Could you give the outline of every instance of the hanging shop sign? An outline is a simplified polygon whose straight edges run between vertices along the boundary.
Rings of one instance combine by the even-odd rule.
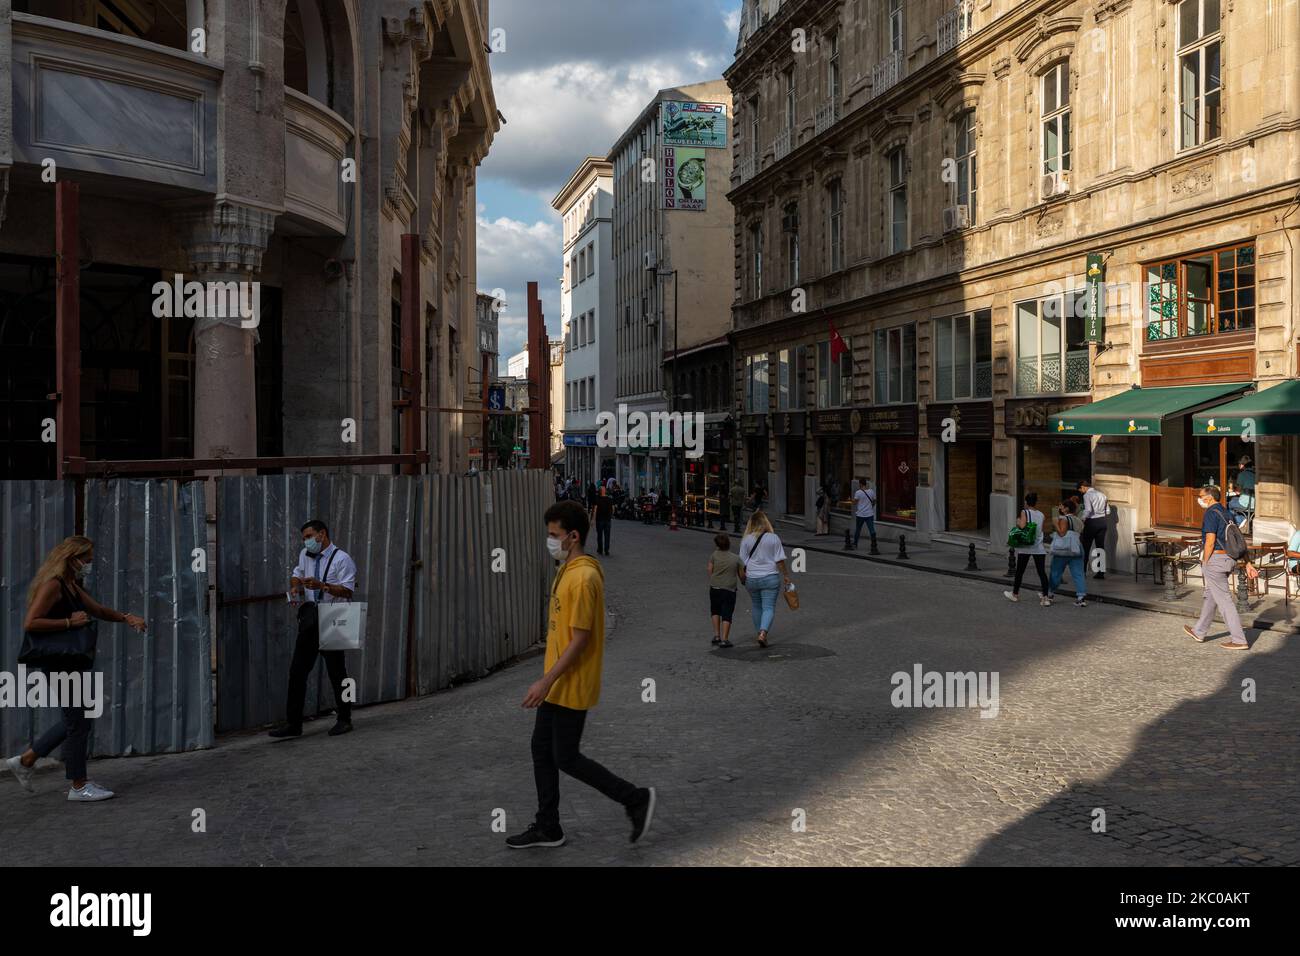
[[[1103,343],[1105,338],[1105,312],[1104,257],[1100,254],[1088,254],[1087,259],[1087,269],[1085,279],[1085,334],[1088,342]]]

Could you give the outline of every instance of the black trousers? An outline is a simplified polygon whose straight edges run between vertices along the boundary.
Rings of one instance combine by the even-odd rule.
[[[1086,567],[1091,568],[1092,552],[1094,546],[1104,551],[1107,526],[1107,519],[1103,517],[1093,517],[1084,522],[1084,528],[1081,534],[1081,540]]]
[[[1016,553],[1016,570],[1013,587],[1013,593],[1019,593],[1025,572],[1031,558],[1032,558],[1040,581],[1042,595],[1050,594],[1050,587],[1045,571],[1045,555],[1039,554]]]
[[[48,756],[58,745],[63,744],[62,755],[67,779],[73,781],[86,778],[88,741],[92,726],[91,718],[86,716],[84,707],[73,707],[65,706],[61,708],[62,723],[54,725],[32,744],[32,749],[39,759]],[[84,688],[84,676],[82,672],[73,672],[78,684]],[[57,680],[57,672],[41,669],[51,681]]]
[[[351,721],[351,704],[344,701],[343,683],[347,676],[343,651],[319,651],[318,605],[308,602],[298,606],[298,634],[289,674],[286,710],[287,724],[299,728],[303,720],[307,681],[315,666],[318,654],[323,656],[335,697],[337,718],[342,721]]]
[[[544,701],[538,709],[531,745],[538,801],[537,828],[550,832],[560,829],[559,816],[559,771],[563,772],[595,789],[627,808],[637,802],[638,788],[613,774],[601,765],[581,754],[579,746],[588,711],[567,708]]]
[[[739,504],[732,504],[731,509],[733,524],[733,529],[736,533],[740,531],[740,527],[743,509],[743,506]]]
[[[610,538],[612,523],[612,519],[603,521],[599,520],[596,521],[597,545],[598,550],[608,554],[610,546]]]

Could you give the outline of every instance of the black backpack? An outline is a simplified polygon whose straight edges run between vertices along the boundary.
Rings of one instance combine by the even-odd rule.
[[[1219,506],[1225,515],[1225,526],[1221,536],[1222,540],[1218,542],[1225,554],[1234,560],[1240,560],[1246,557],[1248,552],[1245,538],[1240,529],[1227,510]]]

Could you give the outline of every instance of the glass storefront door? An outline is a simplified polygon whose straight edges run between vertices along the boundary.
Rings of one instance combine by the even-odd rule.
[[[853,505],[852,496],[855,489],[853,471],[853,453],[852,438],[819,438],[820,453],[819,458],[819,473],[818,478],[827,493],[831,509],[852,510]]]
[[[918,444],[916,440],[880,439],[878,443],[879,493],[879,518],[906,524],[914,524],[916,517],[916,496],[918,465]]]

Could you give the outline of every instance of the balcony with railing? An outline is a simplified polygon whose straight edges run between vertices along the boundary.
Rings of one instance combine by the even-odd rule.
[[[815,118],[815,135],[820,135],[838,122],[841,117],[841,107],[838,100],[831,100],[818,107]]]
[[[776,161],[780,161],[791,152],[792,146],[792,129],[786,128],[777,136],[773,143],[773,147],[774,157]]]
[[[874,66],[872,72],[872,96],[877,97],[898,83],[903,75],[903,56],[902,51],[893,51]]]
[[[937,52],[940,56],[953,49],[973,32],[973,21],[974,5],[973,0],[961,0],[938,18],[936,26],[937,44]]]
[[[1018,396],[1029,396],[1088,392],[1091,388],[1089,354],[1087,349],[1065,352],[1064,381],[1062,375],[1062,360],[1060,354],[1020,357],[1017,362],[1017,377],[1016,390]]]

